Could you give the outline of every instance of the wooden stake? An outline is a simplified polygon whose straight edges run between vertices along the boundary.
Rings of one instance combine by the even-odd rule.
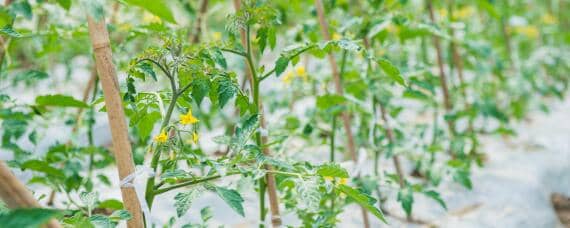
[[[350,128],[351,123],[351,119],[349,113],[345,112],[341,112],[341,116],[343,123],[343,125],[347,139],[347,146],[351,157],[356,166],[357,158],[355,145],[354,138],[352,132]],[[317,12],[322,34],[325,40],[327,41],[331,40],[328,23],[325,18],[325,14],[323,5],[321,0],[315,0],[315,7]],[[338,65],[334,56],[332,53],[328,53],[327,57],[332,71],[333,79],[335,87],[335,90],[338,95],[343,96],[343,87],[341,83],[341,78],[340,74],[338,70]],[[363,218],[364,227],[368,228],[370,225],[367,212],[364,208],[361,207],[361,210]]]
[[[0,196],[7,206],[12,209],[19,208],[38,208],[41,206],[39,204],[30,192],[26,188],[13,174],[3,161],[0,161]],[[54,218],[45,225],[49,228],[59,228],[60,226],[58,222]]]
[[[452,104],[450,98],[446,75],[445,75],[441,44],[438,36],[433,35],[432,40],[433,38],[433,43],[436,50],[437,62],[439,70],[439,75],[440,83],[442,88],[444,107],[448,114],[452,109]],[[427,0],[427,6],[431,22],[435,24],[436,22],[433,7],[432,0]],[[455,133],[454,123],[450,120],[446,121],[451,134]]]
[[[265,182],[268,194],[271,213],[271,221],[273,227],[280,227],[282,224],[279,207],[279,200],[277,192],[277,188],[274,174],[270,172],[266,172]],[[259,84],[254,75],[254,70],[251,66],[246,68],[246,73],[252,93],[252,95],[258,99],[258,112],[261,116],[260,122],[260,126],[262,129],[266,129],[266,125],[263,110],[262,101],[258,94]],[[247,48],[248,52],[249,58],[253,59],[250,44],[248,44],[249,32],[250,31],[240,30],[241,41],[244,48]],[[240,10],[241,4],[241,0],[233,0],[234,6],[236,12]],[[267,136],[261,136],[261,144],[266,145],[268,141]],[[264,197],[263,188],[264,183],[260,182],[260,197]],[[269,148],[265,147],[263,150],[264,155],[270,155]],[[272,171],[274,168],[270,165],[265,165],[266,170]],[[265,207],[260,208],[262,216],[261,220],[265,221],[263,211]],[[260,205],[264,205],[264,198],[260,198]],[[257,95],[255,92],[257,89]]]
[[[122,180],[135,171],[130,142],[128,136],[128,130],[119,89],[119,85],[115,69],[115,65],[113,64],[109,36],[104,19],[96,21],[90,16],[88,16],[88,25],[89,33],[92,43],[97,69],[101,83],[111,131],[113,147],[119,175],[120,179]],[[143,227],[143,218],[140,203],[134,188],[121,186],[121,191],[123,200],[125,207],[132,215],[132,219],[127,222],[128,227],[135,228]]]
[[[197,17],[195,27],[195,31],[192,37],[191,38],[191,42],[193,43],[197,43],[200,41],[200,37],[202,32],[202,25],[204,20],[205,22],[205,19],[207,11],[208,3],[210,1],[206,0],[202,0],[200,6],[199,12]]]

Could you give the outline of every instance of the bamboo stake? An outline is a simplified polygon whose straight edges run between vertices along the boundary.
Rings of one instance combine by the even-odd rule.
[[[355,146],[354,139],[350,126],[351,119],[349,113],[345,112],[341,112],[341,116],[343,123],[343,125],[347,139],[347,146],[349,150],[350,155],[356,166],[357,159]],[[325,40],[327,41],[331,40],[328,23],[325,18],[325,14],[323,5],[321,0],[315,0],[315,6],[317,13],[321,29],[321,32]],[[331,67],[336,94],[343,96],[344,94],[339,71],[338,70],[338,65],[334,56],[332,53],[328,53],[327,57]],[[364,227],[368,228],[370,225],[367,212],[362,206],[361,209],[363,219]]]
[[[13,174],[3,161],[0,161],[0,184],[0,196],[9,208],[37,208],[41,206],[39,204],[33,196],[28,190]],[[59,228],[60,226],[58,222],[54,219],[52,219],[45,225],[49,228]]]
[[[109,36],[104,19],[96,21],[90,16],[88,16],[88,25],[89,33],[92,43],[97,68],[102,86],[112,136],[113,150],[117,164],[120,179],[122,180],[135,171],[130,142],[128,136],[128,130],[121,99],[115,66],[112,61],[112,54],[110,44]],[[127,222],[128,227],[135,228],[143,227],[143,218],[140,203],[134,188],[121,186],[121,192],[125,207],[132,215],[132,219]]]
[[[280,215],[278,194],[277,193],[277,188],[274,174],[267,171],[265,179],[266,183],[260,182],[260,220],[265,221],[265,202],[265,187],[267,190],[271,213],[271,221],[273,227],[279,227],[283,224]],[[263,108],[261,99],[259,96],[259,81],[254,74],[254,70],[251,64],[253,63],[253,58],[249,41],[249,28],[246,32],[243,28],[240,32],[242,45],[247,49],[247,57],[249,62],[246,73],[252,93],[254,100],[257,99],[258,108],[258,112],[261,116],[260,122],[260,126],[262,129],[266,129],[265,119],[263,113]],[[235,0],[233,1],[236,12],[240,10],[241,4],[241,0]],[[267,144],[268,140],[267,136],[263,135],[259,138],[262,145]],[[271,155],[269,148],[265,147],[263,150],[264,155]],[[265,165],[266,170],[272,171],[273,167],[269,165]],[[261,135],[258,132],[257,135]]]
[[[205,22],[205,17],[207,12],[208,2],[210,1],[206,0],[202,0],[200,6],[199,12],[197,18],[195,26],[196,30],[192,37],[191,38],[191,42],[194,43],[198,43],[200,40],[200,36],[202,32],[202,25],[204,20]]]
[[[436,50],[437,62],[439,70],[439,75],[440,83],[442,88],[444,107],[448,114],[452,109],[452,105],[450,99],[449,91],[447,83],[447,79],[445,74],[442,54],[442,50],[439,38],[435,35],[433,35],[432,40]],[[434,15],[434,11],[433,7],[432,0],[426,0],[429,15],[431,22],[435,24],[436,20]],[[454,125],[452,120],[446,121],[451,134],[454,135],[455,131]]]

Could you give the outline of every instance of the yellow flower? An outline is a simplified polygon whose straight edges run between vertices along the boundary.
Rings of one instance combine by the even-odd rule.
[[[193,140],[194,144],[198,144],[197,143],[199,139],[199,135],[195,132],[193,132],[192,137],[192,142]]]
[[[296,68],[296,73],[298,76],[302,76],[300,77],[306,76],[306,74],[305,67],[301,66],[300,66]]]
[[[340,178],[339,183],[339,184],[343,184],[344,185],[348,183],[348,178]]]
[[[155,136],[154,141],[158,142],[159,143],[163,143],[167,142],[168,138],[168,137],[164,131],[162,131],[159,135]]]
[[[292,83],[290,82],[292,81],[294,77],[294,73],[291,71],[287,71],[285,75],[282,79],[282,81],[286,84]]]
[[[212,35],[212,37],[214,41],[220,41],[222,37],[222,34],[219,32],[214,32]]]
[[[181,115],[180,116],[180,120],[181,124],[185,125],[194,124],[200,121],[195,117],[192,114],[191,110],[189,110],[187,114]]]
[[[540,33],[537,27],[532,25],[527,25],[525,26],[521,26],[515,27],[515,31],[518,33],[523,34],[523,35],[528,37],[529,38],[535,39],[538,38]]]
[[[542,18],[542,22],[545,24],[551,24],[549,25],[556,24],[558,22],[557,18],[550,14],[544,14]]]
[[[443,8],[441,8],[437,10],[437,14],[438,13],[440,17],[446,17],[447,15],[447,10]]]
[[[475,12],[475,9],[471,6],[467,6],[459,9],[453,13],[453,17],[456,19],[467,19],[471,17]]]
[[[123,23],[119,25],[118,29],[121,31],[127,31],[131,29],[132,29],[132,24],[128,23]]]
[[[143,17],[143,22],[148,24],[155,23],[161,23],[161,21],[160,17],[154,15],[149,13],[145,13]]]
[[[324,176],[324,179],[330,181],[334,180],[334,178],[329,176]]]
[[[342,36],[339,34],[335,32],[332,36],[332,40],[338,40],[342,39]]]

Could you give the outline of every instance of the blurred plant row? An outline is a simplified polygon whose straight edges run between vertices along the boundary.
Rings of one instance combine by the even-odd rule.
[[[135,163],[152,174],[140,192],[151,210],[146,219],[166,226],[207,227],[216,211],[209,207],[202,208],[200,222],[184,219],[195,200],[209,192],[215,193],[238,214],[262,225],[281,225],[281,214],[295,214],[300,221],[290,225],[313,227],[333,227],[340,224],[339,216],[352,203],[361,207],[364,227],[386,221],[384,215],[410,222],[426,222],[412,214],[415,197],[429,197],[446,210],[446,203],[436,189],[443,183],[455,182],[471,190],[473,186],[470,175],[474,168],[486,165],[485,149],[481,144],[481,136],[498,139],[515,135],[512,126],[537,110],[548,112],[550,99],[564,99],[569,82],[570,58],[570,23],[564,14],[570,12],[570,2],[563,0],[528,1],[458,0],[236,0],[232,1],[142,0],[12,0],[0,9],[0,129],[2,158],[9,157],[10,168],[34,174],[27,181],[28,186],[44,186],[52,190],[47,194],[34,194],[41,201],[58,209],[26,212],[43,214],[46,219],[28,220],[22,210],[1,209],[0,221],[37,225],[54,216],[64,225],[82,227],[112,227],[131,217],[120,199],[107,198],[103,189],[118,188],[106,170],[115,170],[111,148],[96,141],[108,133],[97,130],[99,117],[106,111],[94,64],[85,15],[107,22],[129,128]],[[156,213],[152,202],[169,200],[173,205],[172,217],[157,221],[148,218]],[[244,197],[254,192],[258,193],[259,215],[244,209]],[[393,199],[401,204],[401,210],[386,210],[384,202]],[[79,80],[77,74],[90,71],[91,79]],[[165,199],[162,193],[176,191],[175,197]],[[65,132],[54,132],[53,125],[62,125]],[[68,90],[84,95],[75,99]]]

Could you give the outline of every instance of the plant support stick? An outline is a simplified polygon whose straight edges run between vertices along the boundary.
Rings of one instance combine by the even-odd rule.
[[[36,200],[30,192],[26,188],[13,174],[3,161],[0,161],[0,196],[3,202],[5,202],[8,208],[36,208],[40,206]],[[56,220],[52,219],[45,225],[49,228],[59,228],[60,226]]]
[[[348,149],[351,157],[356,166],[357,159],[355,145],[353,136],[352,132],[350,128],[350,118],[349,113],[345,112],[341,112],[341,116],[343,123],[344,128],[348,143]],[[331,40],[331,37],[329,33],[329,27],[327,22],[325,19],[324,8],[321,0],[315,0],[315,7],[317,12],[322,34],[326,41]],[[341,96],[343,96],[343,88],[341,82],[340,74],[338,70],[338,66],[334,57],[333,53],[328,53],[327,57],[331,66],[336,93]],[[365,209],[361,207],[362,214],[363,218],[364,227],[368,228],[370,226],[367,213]]]
[[[120,95],[118,82],[114,64],[113,65],[109,36],[104,19],[97,21],[88,15],[88,27],[95,57],[96,64],[101,83],[111,131],[113,148],[119,174],[119,178],[122,180],[135,171],[130,142],[129,142],[127,125]],[[132,215],[132,219],[127,222],[128,227],[135,228],[143,227],[143,220],[140,203],[138,200],[136,192],[134,188],[121,186],[121,192],[125,207]]]
[[[433,43],[436,50],[436,54],[439,71],[439,75],[440,83],[442,88],[444,107],[446,111],[446,114],[452,110],[452,106],[450,98],[446,75],[445,74],[444,67],[441,44],[438,36],[433,35],[432,40],[433,38]],[[433,6],[432,0],[427,0],[427,6],[431,22],[435,24],[436,23]],[[454,124],[452,120],[447,120],[448,127],[452,136],[455,132]]]

